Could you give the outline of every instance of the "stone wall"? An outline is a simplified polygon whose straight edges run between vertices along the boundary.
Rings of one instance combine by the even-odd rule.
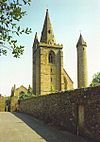
[[[6,111],[5,110],[5,97],[1,96],[0,97],[0,112]]]
[[[97,87],[89,88],[76,89],[76,90],[62,92],[58,93],[50,94],[50,95],[34,97],[30,99],[23,101],[20,102],[19,107],[20,111],[31,114],[32,115],[35,117],[53,125],[54,125],[62,129],[63,129],[73,132],[71,133],[80,134],[89,137],[95,140],[100,141],[100,86]]]

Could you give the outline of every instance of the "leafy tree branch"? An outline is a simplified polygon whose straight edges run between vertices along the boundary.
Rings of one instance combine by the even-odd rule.
[[[100,72],[96,72],[98,73],[94,74],[92,81],[90,85],[91,87],[95,86],[99,86],[100,84]]]
[[[11,51],[14,57],[20,57],[20,55],[22,55],[24,50],[24,46],[22,45],[18,45],[18,43],[17,39],[13,38],[17,35],[18,37],[24,33],[26,34],[30,34],[31,32],[31,28],[22,29],[21,26],[18,25],[18,22],[26,15],[26,11],[24,11],[22,7],[25,5],[29,5],[31,4],[31,0],[0,0],[0,24],[1,22],[0,27],[0,55],[4,54],[5,55],[6,55],[8,50],[12,50]]]

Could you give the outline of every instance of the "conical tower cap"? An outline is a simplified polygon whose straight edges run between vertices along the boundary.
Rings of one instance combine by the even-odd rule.
[[[81,46],[87,46],[87,45],[83,38],[81,33],[80,32],[80,36],[78,41],[76,47]]]
[[[56,43],[55,40],[52,27],[50,20],[49,13],[48,12],[48,8],[46,11],[46,14],[43,27],[42,31],[41,36],[40,42],[50,44],[52,44]]]

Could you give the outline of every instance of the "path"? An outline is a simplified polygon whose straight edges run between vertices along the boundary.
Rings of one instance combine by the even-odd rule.
[[[67,132],[59,131],[61,130],[57,130],[54,128],[50,128],[52,127],[48,126],[42,122],[36,119],[31,116],[21,113],[13,113],[13,114],[9,112],[0,112],[0,142],[88,142],[88,141],[80,137],[78,137]]]

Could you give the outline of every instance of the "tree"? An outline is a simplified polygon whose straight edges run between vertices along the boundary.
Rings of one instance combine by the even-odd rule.
[[[12,50],[11,51],[14,57],[20,57],[21,54],[23,54],[24,48],[24,46],[23,45],[19,45],[17,40],[16,37],[17,36],[19,36],[24,33],[27,34],[31,33],[31,29],[29,28],[22,29],[21,26],[18,25],[18,23],[23,17],[24,16],[26,15],[26,11],[24,9],[23,11],[23,6],[28,5],[30,5],[31,1],[32,0],[0,0],[0,23],[1,21],[0,28],[0,55],[4,54],[5,55],[6,55],[8,50]]]
[[[21,94],[19,97],[19,100],[23,100],[31,98],[34,96],[35,96],[35,95],[31,93],[29,93],[23,94],[25,93]]]
[[[99,86],[100,84],[100,72],[97,72],[97,73],[93,75],[93,77],[92,81],[90,85],[90,86],[94,87],[92,86]]]

